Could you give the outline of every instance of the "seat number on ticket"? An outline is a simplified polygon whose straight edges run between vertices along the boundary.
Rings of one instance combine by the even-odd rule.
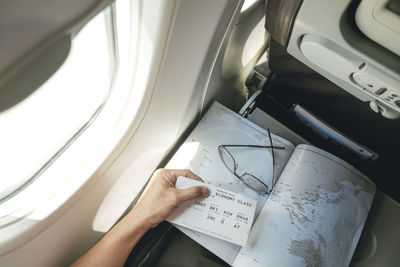
[[[181,226],[243,246],[245,246],[253,222],[257,201],[236,193],[191,179],[183,177],[178,177],[176,184],[176,188],[181,189],[199,185],[208,187],[210,190],[210,196],[206,198],[185,202],[169,216],[168,221],[174,224]]]

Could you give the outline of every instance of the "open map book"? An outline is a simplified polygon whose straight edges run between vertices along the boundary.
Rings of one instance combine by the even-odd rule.
[[[348,266],[357,244],[369,212],[376,188],[370,180],[350,165],[333,155],[310,145],[300,145],[295,147],[289,141],[272,134],[273,145],[286,148],[274,151],[275,161],[273,173],[271,149],[247,148],[231,149],[238,168],[260,178],[266,185],[271,186],[274,172],[276,183],[271,194],[260,194],[248,187],[231,172],[222,161],[218,149],[220,144],[261,145],[271,145],[267,131],[228,109],[215,101],[210,108],[168,164],[166,168],[189,168],[207,183],[244,195],[258,201],[253,226],[246,246],[242,247],[183,227],[177,227],[183,232],[232,266]]]

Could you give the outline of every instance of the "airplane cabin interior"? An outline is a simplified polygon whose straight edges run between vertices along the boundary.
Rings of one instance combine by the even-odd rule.
[[[376,188],[370,206],[352,210],[354,214],[365,208],[368,216],[356,230],[348,265],[356,267],[383,266],[400,266],[400,227],[399,152],[400,146],[400,0],[180,0],[84,0],[80,1],[50,0],[9,0],[0,2],[0,241],[0,266],[68,266],[86,252],[134,207],[154,171],[169,166],[182,147],[215,108],[221,105],[237,120],[244,121],[255,129],[284,138],[295,147],[304,144],[316,147],[351,165],[371,181]],[[169,222],[163,222],[146,233],[129,255],[124,266],[228,266],[232,265],[186,235]],[[298,257],[301,266],[339,266],[337,262],[326,260],[314,265],[307,260],[306,251]],[[224,137],[237,134],[234,130],[225,128]],[[332,227],[338,239],[344,233]],[[314,257],[321,257],[321,244]],[[188,257],[180,258],[179,252],[185,251]],[[320,166],[314,166],[321,172],[329,172]],[[232,266],[265,266],[255,265],[237,264]],[[276,175],[272,171],[272,187]],[[273,240],[279,250],[279,240]]]

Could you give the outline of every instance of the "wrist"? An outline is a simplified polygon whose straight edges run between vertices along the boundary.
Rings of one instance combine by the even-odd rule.
[[[125,218],[130,221],[130,224],[134,224],[135,225],[139,228],[144,230],[147,231],[155,226],[155,221],[154,216],[150,216],[147,212],[143,211],[140,207],[135,206],[128,214]]]
[[[135,245],[142,237],[151,227],[149,223],[145,220],[135,211],[132,210],[129,214],[124,217],[121,221],[112,228],[108,234],[111,239],[111,243],[114,242],[120,246],[126,247],[127,249],[132,250]]]

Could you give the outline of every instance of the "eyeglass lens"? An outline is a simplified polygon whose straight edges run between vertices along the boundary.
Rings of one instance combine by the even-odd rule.
[[[249,187],[256,191],[261,193],[265,193],[268,191],[268,187],[251,174],[243,173],[245,174],[238,174],[236,170],[235,161],[233,157],[227,150],[224,146],[219,146],[218,149],[222,161],[229,171],[236,176]]]
[[[231,153],[227,150],[226,146],[231,147],[246,147],[250,148],[259,147],[270,148],[271,150],[272,160],[271,165],[272,169],[272,173],[271,190],[275,183],[275,153],[274,149],[284,149],[284,147],[274,147],[272,137],[269,129],[267,130],[270,143],[269,147],[265,146],[249,145],[220,145],[218,148],[219,153],[222,161],[229,171],[233,174],[248,186],[258,192],[265,193],[270,193],[268,186],[262,181],[258,178],[251,174],[246,172],[244,173],[238,173],[238,172],[235,160]]]
[[[224,164],[230,172],[235,173],[235,162],[233,158],[225,148],[220,146],[218,149],[219,151],[220,156]]]
[[[248,174],[245,174],[241,176],[241,180],[248,186],[257,192],[264,193],[266,193],[268,190],[267,186],[261,182],[256,178]]]

